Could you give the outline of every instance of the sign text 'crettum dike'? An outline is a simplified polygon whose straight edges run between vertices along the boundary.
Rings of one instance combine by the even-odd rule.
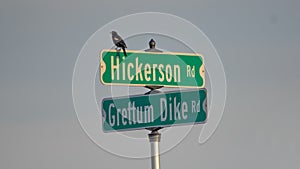
[[[144,95],[127,96],[118,98],[107,98],[102,100],[103,131],[108,132],[113,131],[117,131],[141,129],[153,127],[165,127],[175,125],[182,125],[200,123],[205,123],[207,116],[207,94],[206,89],[200,89],[196,90],[176,91]]]

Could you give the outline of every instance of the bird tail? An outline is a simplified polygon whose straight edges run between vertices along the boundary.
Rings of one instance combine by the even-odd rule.
[[[124,55],[124,56],[128,56],[127,55],[125,48],[122,48]]]

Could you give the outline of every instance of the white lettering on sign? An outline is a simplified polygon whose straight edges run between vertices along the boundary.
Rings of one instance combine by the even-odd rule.
[[[168,65],[158,64],[152,64],[146,63],[144,64],[139,62],[139,57],[136,57],[134,63],[130,62],[124,62],[124,61],[120,63],[120,58],[113,56],[111,56],[111,79],[114,80],[127,80],[131,81],[135,79],[137,81],[156,81],[157,79],[161,82],[165,81],[170,82],[181,82],[181,71],[180,66],[176,64],[174,65],[166,64]],[[122,60],[125,60],[124,56]],[[157,75],[155,74],[158,73]]]
[[[178,102],[176,97],[175,96],[172,100],[171,96],[169,99],[169,103],[168,104],[166,98],[160,98],[160,117],[162,122],[166,121],[167,120],[177,120],[186,119],[188,118],[187,114],[188,110],[188,106],[187,102],[181,101],[183,102]]]
[[[135,106],[135,102],[128,102],[128,107],[118,108],[117,109],[113,102],[109,105],[108,116],[109,125],[113,127],[114,125],[120,126],[120,124],[124,126],[125,125],[130,125],[138,123],[150,123],[154,121],[154,110],[152,105],[140,106]]]
[[[187,65],[187,77],[193,77],[194,79],[195,75],[195,66],[192,66],[192,67],[189,65]]]
[[[127,126],[139,124],[148,124],[153,123],[159,121],[160,124],[183,120],[183,121],[189,119],[189,115],[195,118],[195,113],[199,113],[201,108],[201,100],[190,100],[189,102],[182,100],[183,98],[174,96],[170,97],[161,97],[157,99],[154,103],[154,105],[150,104],[144,105],[136,105],[136,101],[129,101],[125,104],[110,103],[108,109],[108,116],[106,116],[108,123],[111,127],[118,126]],[[157,112],[157,116],[153,113]]]
[[[197,113],[200,112],[200,101],[199,99],[196,103],[196,101],[192,101],[192,111],[193,113]]]
[[[110,126],[114,126],[115,122],[115,116],[112,116],[111,113],[111,108],[115,107],[114,106],[114,104],[110,104],[109,107],[108,115],[109,119],[109,122]]]

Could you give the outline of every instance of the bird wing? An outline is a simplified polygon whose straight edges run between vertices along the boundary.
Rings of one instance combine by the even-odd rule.
[[[113,36],[112,39],[114,44],[116,45],[120,40],[120,38],[116,36]]]
[[[117,36],[113,37],[113,40],[117,42],[120,41],[119,37],[115,37]]]
[[[127,46],[125,42],[123,41],[125,40],[121,40],[119,43],[121,47],[127,48]]]

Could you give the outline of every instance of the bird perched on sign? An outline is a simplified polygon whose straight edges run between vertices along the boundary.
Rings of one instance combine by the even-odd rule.
[[[111,34],[112,34],[112,38],[113,42],[117,47],[122,48],[124,55],[125,56],[127,56],[125,48],[127,48],[127,47],[123,39],[118,35],[116,31],[112,31]]]

